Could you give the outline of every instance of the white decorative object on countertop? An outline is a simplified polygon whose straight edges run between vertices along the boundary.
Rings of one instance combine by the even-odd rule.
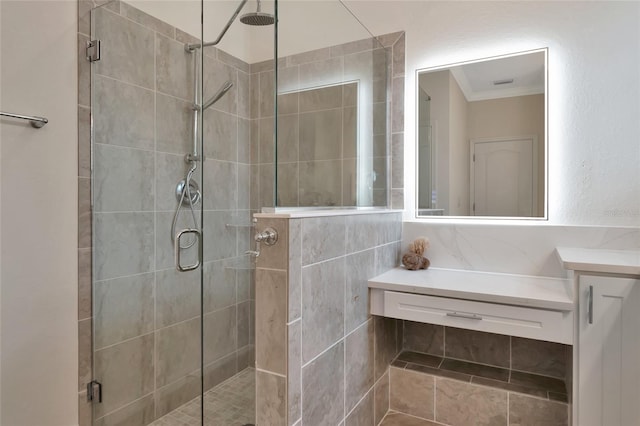
[[[577,271],[612,274],[635,275],[640,276],[640,250],[624,250],[594,249],[576,248],[558,247],[556,250],[558,256],[566,269]]]

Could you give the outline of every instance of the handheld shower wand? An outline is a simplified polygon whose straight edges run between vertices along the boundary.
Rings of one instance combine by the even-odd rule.
[[[207,109],[218,101],[233,87],[233,83],[229,80],[224,83],[214,95],[206,102],[202,106],[202,111]]]

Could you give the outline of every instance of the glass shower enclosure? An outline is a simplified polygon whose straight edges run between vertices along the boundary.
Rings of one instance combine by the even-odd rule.
[[[250,66],[221,47],[255,29],[243,26],[259,17],[245,2],[133,2],[115,1],[92,10],[92,38],[100,42],[101,58],[92,64],[93,317],[93,393],[99,401],[93,404],[94,424],[169,425],[196,424],[241,425],[254,423],[253,326],[253,290],[252,263],[243,253],[250,248],[251,215],[249,202],[250,158]],[[263,35],[273,38],[273,25],[256,29]],[[208,31],[201,25],[201,15],[205,21],[212,16]]]
[[[255,309],[254,258],[246,252],[254,250],[252,215],[264,208],[383,206],[388,205],[389,53],[338,1],[308,2],[205,1],[201,0],[159,1],[111,1],[91,10],[91,38],[100,44],[100,59],[91,64],[92,175],[92,382],[87,384],[94,425],[192,425],[241,426],[255,424]],[[312,36],[308,25],[320,25],[322,15],[333,23],[327,37]],[[327,31],[326,24],[312,31]]]

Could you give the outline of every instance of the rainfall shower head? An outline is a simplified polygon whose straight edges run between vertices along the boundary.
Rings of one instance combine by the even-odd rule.
[[[261,12],[260,0],[257,0],[257,8],[256,12],[250,13],[245,14],[240,17],[240,21],[245,24],[253,26],[261,26],[272,25],[275,21],[275,17],[271,14]]]
[[[224,83],[212,98],[210,98],[207,102],[203,104],[202,108],[203,112],[205,110],[214,104],[219,100],[232,88],[233,84],[230,80]]]

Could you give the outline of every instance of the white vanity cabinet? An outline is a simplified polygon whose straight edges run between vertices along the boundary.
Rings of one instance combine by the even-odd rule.
[[[579,300],[578,346],[577,369],[577,418],[573,425],[586,426],[629,426],[640,425],[640,279],[578,274]]]
[[[640,426],[640,250],[616,250],[569,248],[557,248],[558,255],[564,267],[575,272],[578,298],[578,312],[576,328],[576,349],[574,353],[574,421],[573,426]]]

